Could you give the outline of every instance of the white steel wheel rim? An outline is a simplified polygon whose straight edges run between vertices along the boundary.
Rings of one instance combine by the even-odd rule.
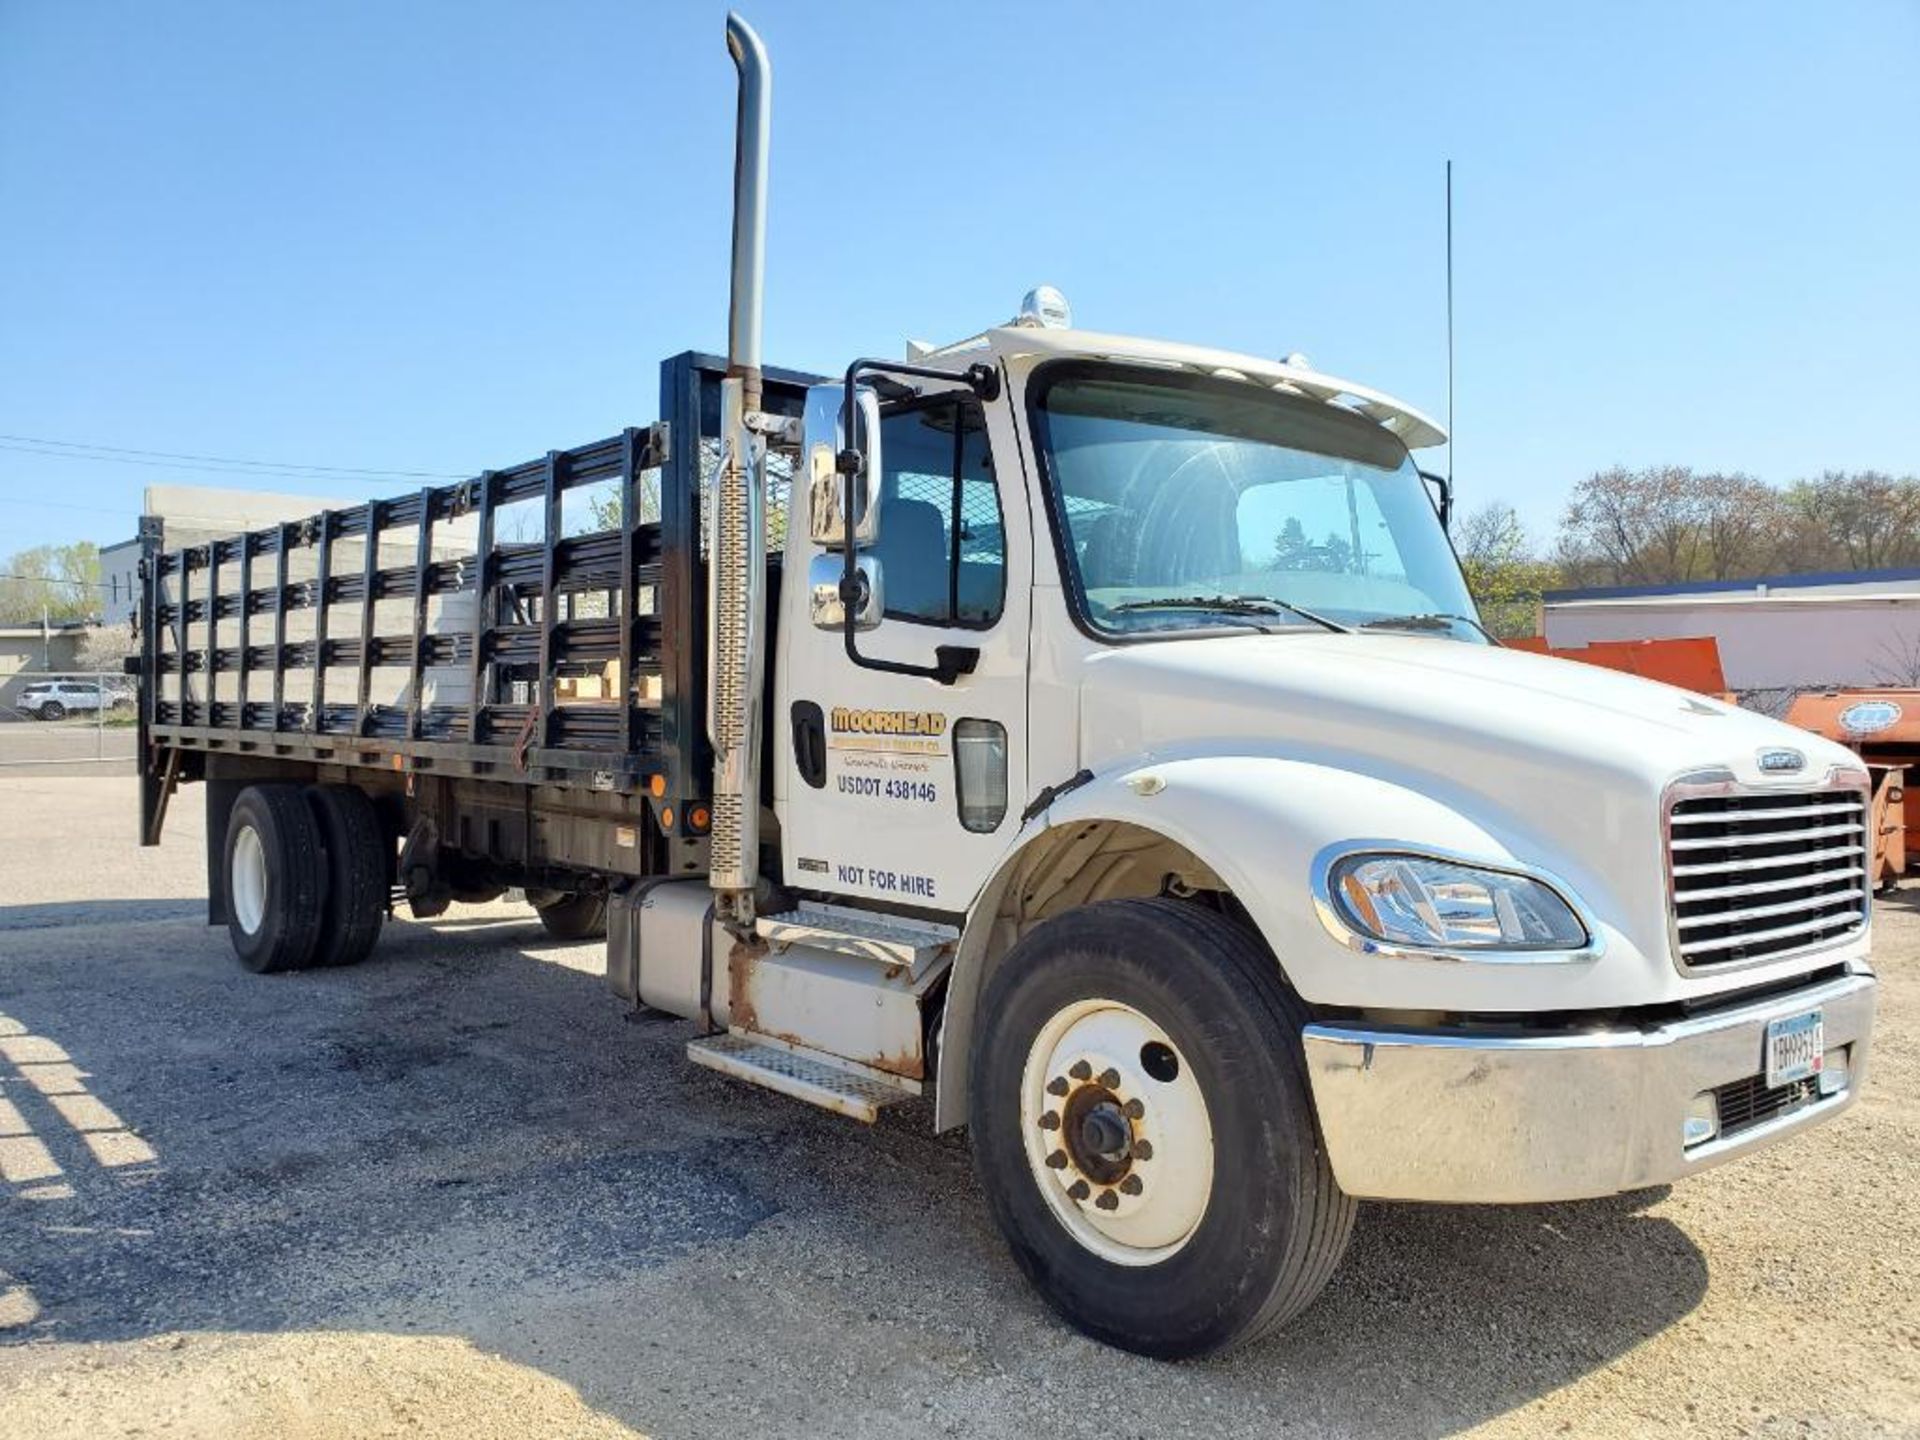
[[[1192,1238],[1206,1211],[1215,1169],[1214,1141],[1205,1098],[1187,1058],[1160,1025],[1130,1005],[1104,998],[1071,1003],[1053,1016],[1033,1041],[1022,1075],[1019,1124],[1033,1181],[1049,1208],[1081,1246],[1111,1263],[1135,1266],[1155,1265],[1172,1256]],[[1116,1132],[1116,1113],[1126,1135]]]
[[[267,890],[267,865],[264,845],[256,829],[248,825],[240,829],[236,837],[230,876],[230,896],[234,913],[242,929],[249,934],[258,933],[265,918]]]

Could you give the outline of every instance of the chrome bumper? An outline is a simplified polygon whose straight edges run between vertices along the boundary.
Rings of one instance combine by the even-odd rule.
[[[1851,1104],[1865,1078],[1876,989],[1875,977],[1864,970],[1745,1006],[1652,1026],[1510,1037],[1372,1028],[1356,1023],[1314,1023],[1304,1031],[1306,1059],[1324,1139],[1338,1184],[1356,1197],[1441,1202],[1534,1202],[1603,1196],[1679,1179],[1830,1118]],[[1847,1088],[1737,1133],[1682,1149],[1683,1121],[1696,1094],[1763,1073],[1766,1023],[1816,1007],[1822,1008],[1826,1048],[1850,1046]]]

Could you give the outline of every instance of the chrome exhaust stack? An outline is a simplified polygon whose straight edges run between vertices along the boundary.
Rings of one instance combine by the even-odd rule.
[[[711,500],[709,579],[709,690],[707,724],[715,758],[708,875],[718,919],[740,933],[750,933],[755,922],[755,889],[759,879],[760,743],[764,662],[765,512],[765,439],[754,427],[762,393],[761,334],[771,76],[764,45],[746,21],[731,12],[726,21],[726,41],[739,75],[734,187],[728,371],[721,390],[721,455]]]
[[[761,398],[761,342],[771,79],[770,65],[761,39],[737,13],[729,13],[726,23],[726,44],[739,72],[735,163],[729,330],[728,375],[744,382],[746,410],[757,411]]]

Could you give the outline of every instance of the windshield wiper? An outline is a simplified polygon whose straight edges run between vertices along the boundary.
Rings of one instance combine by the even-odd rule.
[[[1455,623],[1467,625],[1478,631],[1488,640],[1496,645],[1500,642],[1481,622],[1468,616],[1441,612],[1430,612],[1395,616],[1389,616],[1363,622],[1359,629],[1393,629],[1435,631],[1450,630]]]
[[[1110,608],[1114,613],[1155,609],[1199,609],[1234,615],[1270,615],[1291,614],[1336,633],[1351,633],[1351,628],[1291,602],[1274,597],[1258,595],[1206,596],[1169,597],[1125,602]]]

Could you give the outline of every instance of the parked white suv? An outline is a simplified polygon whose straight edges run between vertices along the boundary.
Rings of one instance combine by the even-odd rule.
[[[48,680],[29,685],[21,691],[16,704],[17,709],[45,721],[59,720],[71,713],[90,713],[131,703],[131,696],[90,680]]]

